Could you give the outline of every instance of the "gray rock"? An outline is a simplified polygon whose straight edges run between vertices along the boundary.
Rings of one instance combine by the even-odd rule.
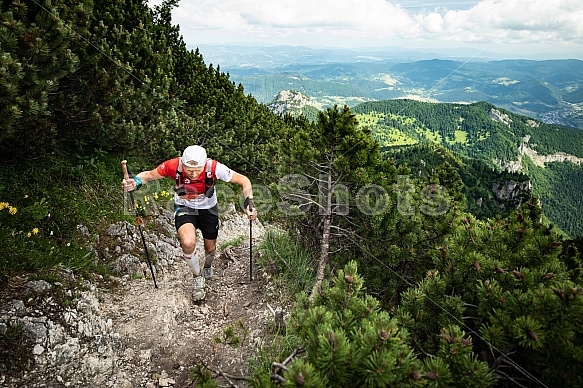
[[[163,241],[157,241],[153,247],[156,253],[156,257],[160,260],[172,260],[177,256],[176,246]]]
[[[77,226],[77,230],[82,234],[87,237],[91,236],[90,235],[90,233],[88,227],[84,225],[80,224],[78,225]]]
[[[39,280],[37,281],[30,281],[25,284],[25,287],[30,291],[28,292],[32,291],[38,294],[40,294],[52,289],[52,285],[47,282],[43,280]]]
[[[26,314],[26,308],[23,301],[19,300],[12,300],[3,306],[2,307],[2,311],[7,313],[11,315],[22,316]]]
[[[162,387],[167,387],[171,386],[175,384],[175,380],[171,378],[167,377],[168,378],[163,378],[161,377],[158,382],[159,386]]]
[[[26,317],[21,320],[22,329],[25,334],[36,343],[41,344],[46,341],[48,332],[47,328],[45,324],[47,319],[46,317],[34,318]]]
[[[138,275],[142,274],[141,261],[137,257],[130,254],[124,254],[113,262],[112,265],[113,269],[118,272],[131,275]]]
[[[111,236],[120,236],[133,235],[136,231],[136,227],[131,224],[127,222],[123,221],[121,221],[117,223],[110,226],[106,231],[107,234]]]

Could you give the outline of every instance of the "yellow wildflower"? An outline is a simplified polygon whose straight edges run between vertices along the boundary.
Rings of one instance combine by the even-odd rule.
[[[35,227],[34,229],[33,227],[32,233],[35,235],[39,233],[39,229]]]
[[[25,199],[29,197],[26,193],[24,196]]]
[[[17,213],[17,208],[10,206],[8,206],[9,212],[9,213],[13,215]]]
[[[4,210],[2,209],[9,207],[9,204],[6,202],[0,202],[0,210]]]

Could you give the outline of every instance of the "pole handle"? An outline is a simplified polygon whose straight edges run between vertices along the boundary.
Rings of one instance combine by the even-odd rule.
[[[129,180],[129,174],[127,168],[127,160],[123,160],[122,162],[121,160],[121,165],[124,177],[125,180]]]

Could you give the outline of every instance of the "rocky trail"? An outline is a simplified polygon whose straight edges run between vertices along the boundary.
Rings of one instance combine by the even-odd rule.
[[[275,331],[275,315],[281,316],[280,300],[269,276],[254,264],[254,280],[249,279],[249,222],[244,215],[232,213],[222,218],[214,275],[206,284],[206,300],[198,302],[191,301],[192,275],[180,257],[180,248],[172,226],[171,213],[162,209],[156,218],[154,230],[144,228],[150,254],[156,257],[155,272],[158,288],[154,288],[148,266],[136,256],[143,256],[139,231],[131,223],[121,222],[110,226],[104,236],[97,236],[93,245],[98,257],[107,257],[123,275],[95,282],[84,280],[82,287],[69,288],[67,282],[49,283],[43,280],[14,279],[9,292],[2,293],[0,303],[0,330],[5,331],[19,324],[27,340],[23,346],[33,350],[25,372],[16,374],[4,365],[0,365],[0,387],[184,387],[195,386],[191,375],[194,365],[204,365],[222,386],[249,387],[248,382],[240,377],[250,377],[247,360],[255,356],[266,335]],[[258,220],[253,223],[253,252],[255,256],[264,228]],[[61,268],[60,278],[75,278],[70,270]],[[65,307],[60,302],[68,296],[70,301]],[[198,249],[202,251],[201,236],[198,234]]]

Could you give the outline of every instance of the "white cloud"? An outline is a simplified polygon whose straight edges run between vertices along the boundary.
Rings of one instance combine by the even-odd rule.
[[[450,11],[443,17],[441,25],[442,38],[460,41],[471,41],[513,43],[541,43],[541,41],[556,42],[573,40],[583,43],[583,28],[580,21],[583,16],[583,9],[580,4],[579,0],[558,0],[553,1],[539,0],[504,0],[500,1],[484,0],[469,10],[459,11]],[[424,37],[429,37],[437,31],[432,25],[428,16],[418,16],[418,21],[424,32]]]
[[[201,30],[207,30],[222,29],[247,33],[258,31],[277,33],[291,29],[302,31],[314,30],[319,32],[342,33],[349,31],[359,34],[394,34],[407,28],[416,28],[415,24],[411,17],[401,8],[383,0],[323,0],[319,1],[309,0],[284,1],[280,0],[268,1],[247,0],[235,1],[229,0],[217,2],[213,1],[204,1],[194,4],[190,1],[182,0],[179,8],[173,13],[173,17],[177,23],[190,29]]]
[[[461,42],[504,45],[559,43],[583,45],[583,7],[580,0],[519,0],[447,1],[427,0],[422,3],[422,7],[414,7],[412,1],[402,0],[406,5],[400,6],[398,0],[270,0],[196,0],[180,0],[179,7],[173,11],[173,22],[179,24],[186,41],[192,44],[251,41],[282,43],[282,38],[293,44],[317,45],[321,42],[356,43],[366,46],[368,42],[394,41],[396,39],[450,42]]]

